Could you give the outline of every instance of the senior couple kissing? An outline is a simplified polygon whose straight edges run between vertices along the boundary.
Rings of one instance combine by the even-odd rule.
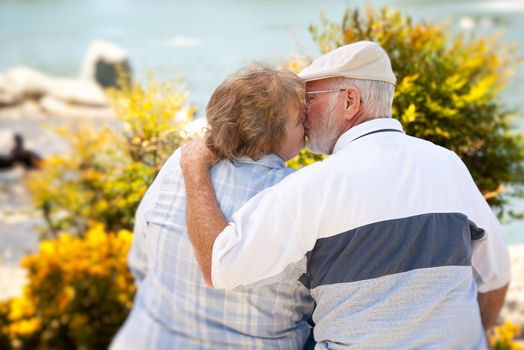
[[[257,64],[249,65],[228,76],[214,91],[205,110],[209,126],[204,136],[173,152],[144,196],[136,213],[133,245],[128,260],[138,287],[133,309],[111,345],[113,349],[488,349],[484,330],[494,325],[510,280],[508,251],[497,219],[476,186],[466,166],[455,153],[430,142],[406,135],[398,121],[391,118],[396,79],[387,53],[375,42],[360,41],[334,50],[322,56],[298,74]],[[296,171],[284,165],[304,147],[330,157]]]

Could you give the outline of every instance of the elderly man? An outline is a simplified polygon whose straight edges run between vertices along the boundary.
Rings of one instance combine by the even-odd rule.
[[[452,152],[429,142],[406,135],[398,121],[390,119],[395,79],[388,56],[378,44],[363,41],[341,47],[319,58],[298,75],[306,81],[308,146],[313,151],[333,155],[327,159],[304,168],[273,187],[255,196],[234,214],[230,223],[225,220],[216,201],[207,173],[213,158],[200,141],[192,143],[183,150],[182,167],[186,184],[189,234],[205,279],[212,287],[229,289],[274,276],[307,255],[307,272],[300,281],[309,288],[316,303],[313,319],[316,349],[482,349],[487,347],[483,328],[491,325],[499,312],[509,280],[509,258],[499,224],[461,160]]]

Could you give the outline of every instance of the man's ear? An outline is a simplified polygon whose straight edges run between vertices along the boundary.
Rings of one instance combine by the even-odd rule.
[[[354,87],[348,87],[344,92],[346,98],[345,101],[345,110],[344,117],[346,120],[350,120],[356,115],[357,115],[360,109],[360,104],[361,98],[360,93],[358,89]]]

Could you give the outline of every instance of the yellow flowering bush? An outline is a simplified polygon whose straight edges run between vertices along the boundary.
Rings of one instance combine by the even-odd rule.
[[[70,154],[48,157],[39,171],[29,175],[28,186],[33,195],[33,199],[42,210],[48,225],[48,232],[55,236],[64,229],[79,234],[83,234],[92,220],[102,221],[111,231],[131,227],[135,209],[141,197],[156,174],[155,168],[133,160],[127,151],[125,139],[112,128],[106,126],[97,130],[89,127],[82,127],[71,131],[59,130],[74,151]]]
[[[108,95],[112,102],[113,108],[118,118],[123,124],[123,135],[127,141],[129,154],[133,160],[154,168],[159,168],[174,149],[187,140],[191,136],[184,132],[184,128],[192,119],[196,110],[194,106],[187,105],[187,94],[180,81],[159,83],[152,73],[150,74],[148,80],[144,85],[136,84],[121,84],[121,88],[108,90]]]
[[[9,324],[10,324],[9,320],[10,300],[6,301],[0,301],[0,349],[11,349],[11,341],[9,335]]]
[[[290,160],[286,162],[286,166],[291,167],[295,169],[299,169],[303,167],[318,161],[320,161],[326,158],[326,156],[318,154],[315,154],[306,149],[302,149],[296,156]]]
[[[364,11],[346,10],[341,23],[332,21],[322,15],[321,26],[311,25],[310,30],[321,51],[325,53],[343,45],[362,40],[377,41],[389,54],[397,80],[393,110],[393,117],[399,119],[408,134],[429,140],[456,152],[468,166],[476,183],[492,207],[500,214],[516,214],[503,211],[510,197],[523,197],[524,193],[518,189],[524,182],[524,135],[518,132],[512,123],[516,113],[504,107],[501,102],[501,92],[508,85],[510,77],[516,71],[519,60],[514,46],[504,43],[500,37],[468,37],[461,34],[453,36],[446,26],[428,22],[415,23],[411,18],[387,7],[377,10],[369,7]],[[307,154],[301,155],[308,161],[297,161],[303,166],[310,160]],[[301,62],[291,65],[292,68],[301,66]]]
[[[36,204],[42,209],[48,228],[46,233],[54,239],[41,241],[38,253],[25,258],[21,265],[28,270],[29,281],[22,296],[0,304],[0,348],[27,349],[105,349],[130,310],[135,289],[132,277],[127,268],[126,259],[132,238],[131,229],[136,208],[143,194],[168,156],[190,136],[183,131],[195,112],[186,102],[187,94],[179,83],[159,83],[151,76],[145,85],[129,84],[130,79],[123,79],[120,88],[107,91],[117,118],[102,125],[79,125],[72,129],[55,128],[56,132],[65,139],[69,147],[69,153],[48,157],[44,162],[42,168],[28,176],[27,183]]]
[[[520,341],[515,341],[514,338],[518,336],[522,332],[519,326],[514,324],[510,321],[506,320],[504,324],[500,326],[494,327],[490,332],[488,338],[490,344],[494,350],[524,350],[524,342]]]
[[[8,303],[0,304],[0,318],[1,322],[0,343],[14,349],[105,349],[118,329],[125,319],[131,307],[135,289],[132,276],[126,266],[126,258],[132,239],[132,233],[126,230],[121,230],[115,233],[108,233],[102,224],[93,224],[82,238],[68,234],[61,234],[58,239],[42,241],[36,254],[28,256],[21,263],[28,271],[28,284],[25,288],[22,296],[11,299]]]
[[[305,56],[296,53],[291,51],[290,55],[290,59],[285,63],[285,68],[286,68],[298,74],[298,73],[311,64],[311,59]]]
[[[168,156],[191,136],[184,132],[184,128],[192,119],[195,109],[187,105],[185,92],[178,83],[159,83],[151,76],[146,85],[124,85],[118,90],[108,90],[118,120],[110,125],[82,125],[74,129],[54,129],[68,142],[70,153],[48,157],[44,162],[41,169],[28,175],[27,183],[36,205],[41,208],[47,223],[47,235],[55,236],[63,230],[82,235],[92,220],[102,222],[109,230],[130,229],[133,224],[134,213],[143,194]]]

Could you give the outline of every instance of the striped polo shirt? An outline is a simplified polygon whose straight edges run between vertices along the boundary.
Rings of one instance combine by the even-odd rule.
[[[275,186],[255,196],[233,215],[230,223],[213,244],[212,279],[215,288],[231,288],[276,275],[290,264],[307,257],[307,273],[302,276],[301,282],[309,288],[316,303],[313,319],[315,323],[314,333],[318,349],[486,349],[476,292],[485,292],[502,287],[509,282],[509,255],[497,220],[461,160],[452,152],[429,142],[406,135],[398,121],[388,118],[368,121],[352,128],[338,139],[332,157],[292,174]]]

